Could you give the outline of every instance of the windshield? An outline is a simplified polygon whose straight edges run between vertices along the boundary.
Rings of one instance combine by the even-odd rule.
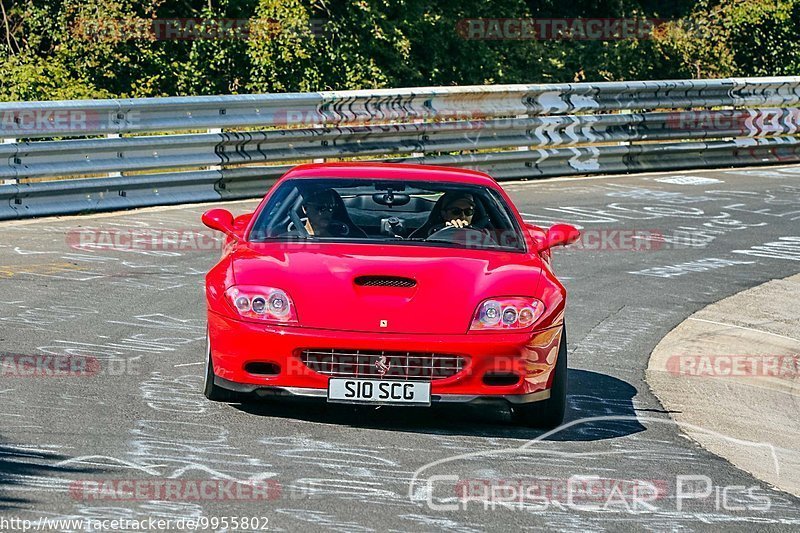
[[[524,251],[524,240],[512,212],[496,191],[478,186],[443,182],[402,182],[377,179],[294,179],[282,183],[261,211],[249,235],[249,240],[254,242],[307,240],[341,242],[394,243]]]

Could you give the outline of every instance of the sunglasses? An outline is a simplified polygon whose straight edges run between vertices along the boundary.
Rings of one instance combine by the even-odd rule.
[[[474,215],[475,210],[471,207],[463,208],[455,207],[451,207],[446,210],[447,214],[448,213],[455,216],[465,216],[469,217]]]

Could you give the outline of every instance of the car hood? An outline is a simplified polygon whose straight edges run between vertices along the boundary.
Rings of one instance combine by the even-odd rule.
[[[231,263],[236,284],[269,286],[284,289],[294,302],[301,327],[363,332],[433,334],[462,334],[467,331],[477,306],[483,299],[500,296],[536,296],[541,274],[541,261],[539,257],[518,253],[407,245],[344,244],[298,245],[288,251],[281,245],[248,243],[234,252]],[[410,278],[416,284],[412,287],[362,286],[355,279],[363,276]]]

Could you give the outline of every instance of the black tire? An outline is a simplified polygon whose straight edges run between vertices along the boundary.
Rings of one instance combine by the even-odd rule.
[[[214,383],[214,376],[213,361],[211,357],[210,342],[208,334],[206,335],[206,357],[205,372],[203,388],[203,392],[206,398],[213,401],[224,402],[233,402],[238,400],[238,394],[234,391],[229,390],[218,386]]]
[[[515,421],[522,425],[544,429],[551,429],[559,426],[563,421],[566,410],[567,377],[568,373],[567,360],[567,341],[566,328],[564,327],[562,334],[556,366],[549,399],[527,404],[514,405],[512,411]]]

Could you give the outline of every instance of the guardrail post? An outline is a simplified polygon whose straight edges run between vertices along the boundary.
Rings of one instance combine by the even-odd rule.
[[[410,156],[412,158],[423,158],[425,154],[423,153],[425,152],[412,152]],[[424,119],[418,118],[413,120],[412,119],[411,123],[416,124],[422,124],[424,123]]]
[[[208,128],[206,133],[213,134],[221,134],[222,132],[222,128]],[[218,170],[216,171],[222,170],[222,166],[220,165],[212,165],[208,167],[207,166],[208,170]]]
[[[117,133],[111,133],[106,135],[106,138],[110,139],[119,138],[121,137],[121,135]],[[123,173],[116,171],[118,172],[108,172],[108,177],[121,177]]]
[[[2,185],[14,185],[18,184],[18,179],[14,178],[11,178],[7,179],[3,179],[2,181]],[[17,142],[17,138],[3,138],[3,144],[12,144]]]
[[[311,160],[314,163],[324,163],[326,162],[326,158],[315,158]],[[314,124],[313,123],[312,128],[316,129],[323,128],[324,124]]]
[[[634,110],[626,109],[622,109],[618,111],[618,114],[632,114]],[[631,146],[633,142],[629,141],[621,141],[617,143],[620,146]]]
[[[530,151],[530,146],[518,146],[516,151]],[[522,114],[520,115],[516,115],[515,118],[518,119],[523,119],[528,118],[528,114]]]

